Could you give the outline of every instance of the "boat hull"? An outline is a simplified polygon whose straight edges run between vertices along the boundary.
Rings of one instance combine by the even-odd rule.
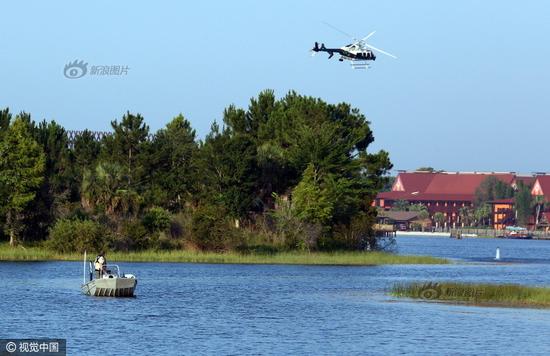
[[[82,292],[87,295],[102,297],[133,297],[137,283],[137,279],[133,278],[98,278],[100,279],[95,279],[86,283],[81,286]]]

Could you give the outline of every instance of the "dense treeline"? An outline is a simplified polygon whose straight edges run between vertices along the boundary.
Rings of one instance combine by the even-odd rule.
[[[330,105],[321,100],[291,92],[277,101],[272,91],[264,91],[251,100],[247,111],[232,105],[225,109],[222,124],[213,123],[209,134],[202,140],[197,139],[195,131],[182,115],[175,117],[162,129],[153,134],[141,115],[128,112],[119,120],[111,121],[112,133],[99,140],[86,130],[69,143],[65,129],[53,121],[35,123],[27,112],[14,115],[7,109],[0,111],[0,220],[4,237],[12,243],[42,241],[59,251],[79,251],[85,249],[135,250],[149,248],[196,248],[214,250],[237,249],[319,249],[323,250],[377,248],[371,229],[376,212],[370,205],[376,194],[387,182],[386,174],[392,166],[386,151],[371,153],[366,150],[374,139],[366,117],[348,104]]]

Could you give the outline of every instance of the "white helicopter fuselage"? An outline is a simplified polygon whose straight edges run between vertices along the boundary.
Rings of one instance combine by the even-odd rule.
[[[347,45],[340,48],[341,52],[340,51],[341,59],[356,61],[375,60],[376,57],[372,50],[361,47],[355,44],[350,44],[352,45]]]

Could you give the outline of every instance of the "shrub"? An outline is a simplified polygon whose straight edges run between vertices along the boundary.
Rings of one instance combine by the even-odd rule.
[[[167,230],[171,224],[171,217],[170,213],[166,210],[160,207],[153,207],[144,214],[142,219],[142,223],[145,228],[150,232],[158,232]]]
[[[159,236],[159,232],[150,233],[139,220],[127,220],[124,221],[115,241],[114,246],[115,250],[141,250],[156,247]]]
[[[230,247],[231,243],[235,236],[235,228],[228,222],[226,210],[223,207],[215,205],[206,205],[195,210],[192,216],[192,231],[193,241],[200,249],[207,250],[223,250]]]
[[[109,240],[109,236],[100,224],[91,220],[78,220],[62,219],[57,221],[55,225],[49,230],[49,238],[47,242],[47,246],[56,251],[64,253],[65,252],[99,251],[107,247]]]
[[[275,233],[286,249],[293,250],[308,250],[316,249],[320,238],[323,232],[323,227],[317,223],[308,223],[299,218],[296,214],[296,210],[292,202],[275,195],[276,203],[276,209],[272,210],[269,214],[273,220]]]

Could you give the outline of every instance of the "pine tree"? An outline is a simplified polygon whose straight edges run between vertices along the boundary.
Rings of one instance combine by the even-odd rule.
[[[17,116],[0,143],[0,190],[3,194],[1,207],[5,210],[6,218],[6,224],[5,228],[10,238],[10,245],[15,245],[22,227],[23,211],[35,197],[38,189],[44,180],[45,156],[39,144],[34,140],[27,120],[21,116]]]

